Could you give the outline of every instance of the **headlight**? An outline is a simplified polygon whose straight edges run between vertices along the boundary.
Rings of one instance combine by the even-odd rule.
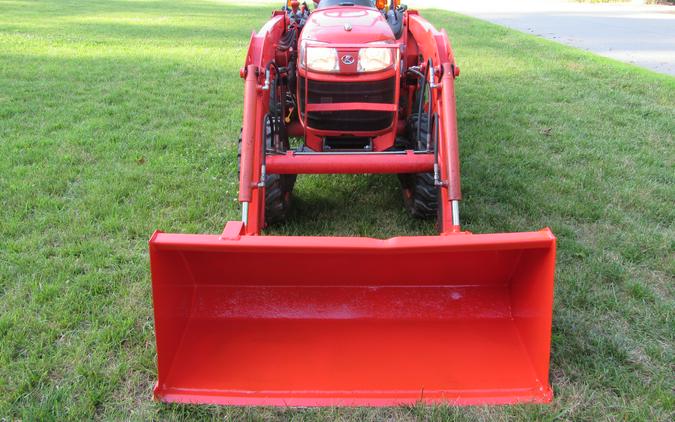
[[[392,65],[392,56],[391,49],[387,48],[367,47],[369,48],[363,48],[359,50],[358,65],[357,70],[360,72],[370,72],[382,70]]]
[[[338,54],[336,48],[318,47],[306,46],[306,64],[307,68],[315,71],[326,72],[335,72],[339,71]],[[301,62],[304,66],[305,63]]]

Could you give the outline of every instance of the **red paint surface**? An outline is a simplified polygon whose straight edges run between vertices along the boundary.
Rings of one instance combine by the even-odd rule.
[[[549,231],[488,235],[457,234],[445,236],[403,237],[386,240],[363,238],[236,236],[241,225],[226,231],[232,240],[210,235],[155,234],[150,243],[158,354],[159,379],[155,394],[159,400],[168,401],[249,405],[389,405],[422,401],[463,404],[488,403],[544,402],[551,399],[548,370],[555,248],[555,239]]]
[[[381,13],[377,9],[357,6],[349,7],[337,7],[315,10],[310,16],[303,30],[301,40],[325,42],[361,43],[394,41],[394,34]],[[345,24],[349,24],[351,28],[348,32],[344,28]]]
[[[243,126],[241,136],[241,159],[242,163],[248,163],[252,161],[255,148],[255,135],[257,102],[256,99],[256,66],[249,65],[246,72],[245,86]],[[240,180],[239,201],[244,202],[249,202],[252,200],[253,168],[249,165],[242,165],[239,176]]]
[[[398,107],[396,104],[379,103],[372,103],[353,102],[349,103],[330,103],[322,104],[310,103],[306,105],[306,110],[309,112],[340,111],[353,110],[389,111],[393,112],[397,111]]]
[[[359,154],[350,155],[335,153],[319,155],[297,155],[290,151],[284,155],[270,155],[266,157],[267,171],[271,173],[286,174],[356,174],[369,173],[373,174],[380,173],[415,173],[432,171],[434,160],[433,154],[415,154],[411,151],[405,154]]]

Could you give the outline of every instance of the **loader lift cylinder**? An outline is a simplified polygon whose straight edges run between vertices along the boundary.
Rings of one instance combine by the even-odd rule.
[[[246,69],[245,89],[244,98],[244,108],[240,165],[240,181],[239,200],[242,204],[242,219],[248,226],[248,218],[249,204],[252,199],[252,190],[254,186],[253,177],[253,169],[255,145],[255,137],[257,109],[257,87],[258,83],[257,78],[258,68],[254,65],[249,65]]]
[[[448,199],[458,201],[462,199],[461,192],[460,174],[458,141],[457,134],[457,125],[454,86],[454,77],[449,62],[442,65],[444,69],[442,80],[442,87],[441,91],[443,108],[442,114],[443,128],[444,134],[443,138],[446,151],[448,180]]]

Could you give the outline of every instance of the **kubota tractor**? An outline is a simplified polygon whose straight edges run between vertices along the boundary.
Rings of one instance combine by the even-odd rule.
[[[241,221],[229,221],[220,235],[155,233],[149,240],[158,360],[156,399],[163,401],[247,405],[393,405],[420,401],[465,404],[547,402],[553,397],[548,378],[556,239],[548,229],[525,233],[471,234],[460,229],[459,203],[461,196],[454,86],[459,71],[446,34],[397,1],[321,0],[313,11],[293,0],[276,12],[257,34],[252,35],[241,76],[245,79],[243,125],[240,141],[240,183]],[[287,217],[296,174],[387,173],[399,175],[405,205],[413,217],[436,217],[439,235],[389,238],[262,236],[262,229]],[[291,149],[288,138],[303,139],[302,146]]]

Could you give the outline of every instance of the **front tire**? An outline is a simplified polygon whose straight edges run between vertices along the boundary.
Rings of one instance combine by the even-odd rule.
[[[292,175],[268,174],[266,178],[265,195],[265,221],[266,225],[278,224],[284,222],[290,213],[292,192],[297,175]]]
[[[404,203],[405,207],[413,218],[426,219],[436,217],[438,208],[438,187],[435,186],[433,173],[416,173],[412,174],[401,174],[399,177],[403,189]]]
[[[417,173],[399,174],[399,179],[401,183],[403,194],[405,207],[413,218],[428,219],[436,217],[438,213],[439,189],[435,184],[433,172]],[[427,113],[425,113],[418,117],[417,113],[410,116],[408,127],[408,148],[417,149],[420,147],[426,148],[427,141],[430,130],[430,124]]]
[[[292,193],[297,175],[293,175],[267,174],[265,181],[265,225],[279,224],[286,220],[290,212]],[[239,175],[241,155],[241,145],[242,141],[240,132],[238,143],[237,167]]]

